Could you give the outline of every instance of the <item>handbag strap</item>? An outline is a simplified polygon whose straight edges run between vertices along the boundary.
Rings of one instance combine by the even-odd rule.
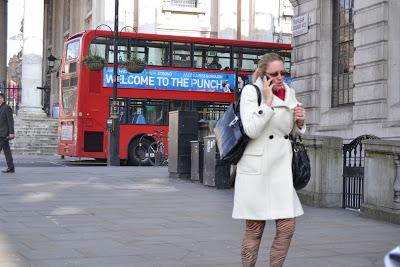
[[[258,106],[262,105],[261,104],[261,91],[259,87],[257,85],[253,84],[252,84],[254,87],[257,93]],[[241,91],[238,97],[238,99],[236,103],[234,103],[234,109],[236,114],[240,113],[239,112],[240,105],[241,93],[242,93]]]
[[[256,90],[258,98],[258,106],[262,105],[261,104],[261,91],[259,87],[255,84],[252,85],[256,88]]]
[[[299,142],[302,143],[302,139],[300,135],[293,136],[292,134],[289,134],[289,139],[295,142],[296,142],[297,139],[299,139]]]

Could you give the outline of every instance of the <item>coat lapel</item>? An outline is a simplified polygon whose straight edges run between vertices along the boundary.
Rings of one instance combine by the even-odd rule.
[[[293,91],[286,83],[282,83],[284,84],[285,94],[285,99],[283,100],[278,97],[274,95],[273,98],[272,106],[275,107],[285,107],[289,109],[294,109],[297,105],[298,102],[297,101],[293,93]]]

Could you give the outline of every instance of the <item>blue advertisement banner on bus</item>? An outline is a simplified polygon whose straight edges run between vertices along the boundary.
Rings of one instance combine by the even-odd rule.
[[[177,71],[179,70],[163,70],[147,69],[140,73],[130,73],[124,68],[118,68],[119,80],[118,88],[132,88],[151,89],[174,90],[206,91],[213,92],[231,92],[235,86],[235,75],[227,73],[209,72]],[[113,83],[113,68],[109,67],[104,68],[104,74],[103,87],[112,87]]]

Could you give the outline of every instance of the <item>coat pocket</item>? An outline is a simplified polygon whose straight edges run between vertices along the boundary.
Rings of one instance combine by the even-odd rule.
[[[249,174],[255,174],[253,175],[261,174],[262,164],[263,146],[261,145],[255,145],[250,142],[244,153],[237,166],[237,171],[238,173]]]

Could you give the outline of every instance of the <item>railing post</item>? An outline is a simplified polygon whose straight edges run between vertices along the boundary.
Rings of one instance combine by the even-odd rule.
[[[393,187],[394,191],[393,205],[393,209],[396,210],[400,210],[400,155],[397,155],[397,159],[394,160],[395,164],[396,174]]]

